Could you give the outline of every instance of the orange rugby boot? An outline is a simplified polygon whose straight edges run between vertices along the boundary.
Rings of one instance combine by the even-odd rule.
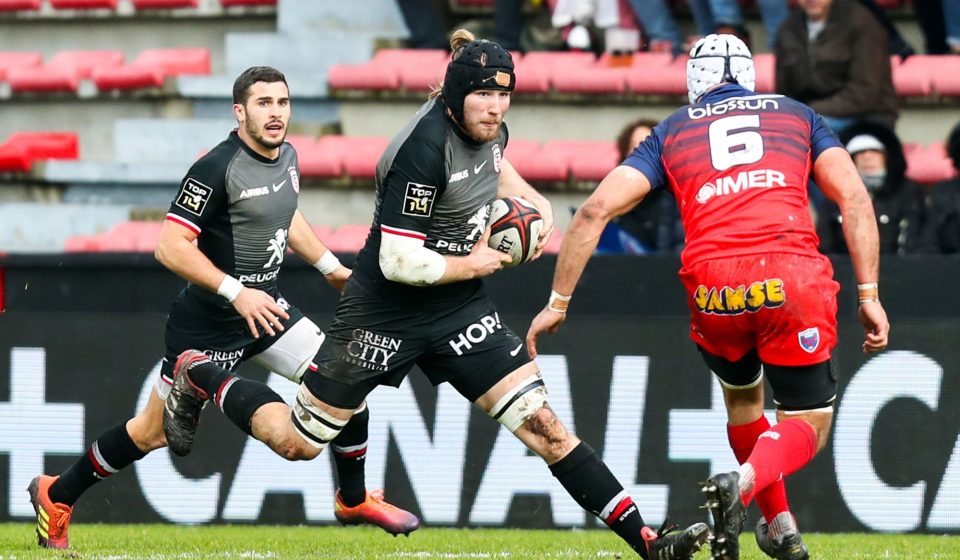
[[[420,521],[418,517],[411,513],[386,502],[383,498],[383,490],[367,491],[365,502],[351,508],[342,503],[339,490],[336,494],[335,505],[335,518],[344,525],[370,524],[378,526],[387,532],[395,536],[399,534],[408,535],[420,527]]]
[[[50,487],[59,477],[41,475],[33,478],[27,489],[37,516],[37,522],[36,531],[39,545],[46,548],[65,549],[69,548],[68,529],[73,507],[60,503],[54,503],[49,497],[48,492]]]

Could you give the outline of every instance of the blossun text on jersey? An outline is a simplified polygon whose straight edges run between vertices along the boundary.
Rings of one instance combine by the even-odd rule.
[[[740,110],[756,111],[769,110],[779,110],[779,103],[774,99],[782,96],[777,95],[771,96],[741,97],[728,98],[716,103],[707,104],[701,107],[691,106],[687,108],[688,116],[691,120],[695,120],[708,117],[727,114],[728,112]]]

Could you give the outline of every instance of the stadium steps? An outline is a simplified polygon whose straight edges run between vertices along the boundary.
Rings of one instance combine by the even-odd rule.
[[[92,235],[108,231],[114,224],[129,220],[130,208],[122,205],[94,206],[83,204],[55,204],[7,202],[0,204],[0,251],[14,253],[59,252],[63,250],[66,240],[73,235]]]

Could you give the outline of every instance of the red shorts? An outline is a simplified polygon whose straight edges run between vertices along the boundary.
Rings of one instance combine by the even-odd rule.
[[[808,256],[784,253],[771,253],[711,259],[682,269],[679,274],[685,287],[691,312],[691,339],[710,353],[735,362],[755,347],[762,362],[782,366],[799,366],[816,364],[828,360],[837,340],[836,300],[839,284],[833,280],[833,271],[830,261],[822,255]]]

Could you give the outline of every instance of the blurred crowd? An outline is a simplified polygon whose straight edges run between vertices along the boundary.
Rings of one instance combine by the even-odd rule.
[[[894,130],[898,116],[898,100],[892,81],[890,56],[910,57],[917,51],[899,34],[886,11],[873,0],[797,0],[793,8],[788,0],[755,0],[769,47],[776,56],[776,91],[806,103],[825,119],[850,153],[874,202],[883,253],[960,253],[960,178],[932,185],[915,183],[907,178],[904,147]],[[740,0],[689,0],[683,3],[669,0],[494,0],[494,39],[509,50],[526,51],[530,41],[524,39],[523,29],[532,5],[549,11],[549,21],[561,40],[552,48],[602,51],[610,30],[636,29],[636,49],[681,54],[699,37],[711,33],[733,33],[751,44]],[[635,208],[607,228],[597,250],[612,253],[676,253],[682,249],[684,236],[676,204],[670,192],[656,190]],[[926,54],[960,53],[960,0],[913,0],[911,5],[924,36]],[[411,32],[410,47],[445,49],[448,43],[442,8],[447,0],[397,0]],[[812,180],[808,190],[823,253],[846,253],[838,208],[823,197]],[[627,124],[616,138],[622,160],[658,123],[643,119]],[[960,122],[946,140],[946,149],[955,169],[960,170]],[[683,4],[690,11],[696,34],[683,37],[673,12]]]

